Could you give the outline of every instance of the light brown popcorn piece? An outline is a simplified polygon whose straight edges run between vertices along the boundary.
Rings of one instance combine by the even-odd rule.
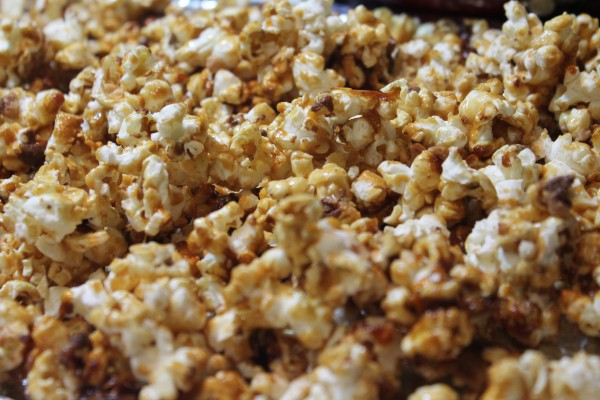
[[[281,398],[286,399],[315,399],[323,397],[355,399],[377,399],[379,391],[378,384],[379,377],[376,363],[372,360],[370,352],[365,346],[349,338],[349,339],[329,348],[319,356],[319,365],[310,373],[291,382]]]
[[[454,308],[443,310],[438,310],[426,312],[413,326],[408,334],[402,341],[402,349],[405,354],[410,357],[415,357],[419,356],[431,360],[444,360],[451,359],[457,356],[464,347],[471,343],[474,335],[474,328],[465,312]]]
[[[596,355],[587,355],[581,352],[572,357],[563,357],[554,361],[549,361],[540,352],[529,350],[519,358],[507,357],[494,362],[488,371],[490,385],[482,396],[484,400],[497,398],[516,399],[527,397],[534,399],[553,398],[576,399],[584,399],[594,395],[598,385],[596,377],[600,366],[600,361]]]
[[[390,266],[390,272],[393,283],[401,289],[408,288],[411,295],[409,304],[413,302],[432,300],[451,299],[455,297],[460,289],[460,284],[449,276],[446,265],[454,265],[461,262],[461,256],[457,254],[457,249],[451,247],[447,239],[438,233],[431,233],[423,238],[416,237],[411,250],[402,250],[398,257]],[[392,289],[387,298],[391,301],[402,293]],[[400,225],[396,230],[400,230],[404,226]],[[391,308],[389,312],[395,312]],[[392,306],[388,302],[388,307]]]
[[[35,314],[31,310],[20,305],[15,301],[2,295],[0,302],[0,317],[2,321],[2,328],[0,331],[0,347],[1,351],[0,362],[0,370],[4,373],[9,372],[17,368],[23,361],[25,356],[26,344],[23,339],[27,338],[30,334],[31,327]]]
[[[177,343],[179,332],[198,330],[204,326],[204,310],[195,293],[190,281],[187,262],[175,255],[172,246],[162,247],[156,244],[138,246],[128,258],[132,261],[130,269],[126,261],[121,264],[114,262],[113,270],[106,280],[91,280],[80,286],[72,289],[75,312],[84,315],[87,321],[113,337],[118,346],[130,359],[132,370],[137,378],[149,382],[140,392],[140,398],[176,398],[178,390],[189,391],[200,376],[198,365],[204,365],[208,357],[207,352],[199,343]],[[165,277],[151,281],[147,281],[146,271],[152,262],[156,263],[156,273]],[[116,278],[123,268],[129,268],[130,272],[142,275],[131,275],[129,281]],[[158,369],[150,366],[147,362],[157,362]],[[157,253],[161,257],[157,260],[153,259]],[[190,308],[190,302],[196,305]],[[144,342],[138,342],[142,336]]]
[[[600,336],[600,329],[598,307],[600,304],[600,296],[597,292],[592,296],[574,291],[564,290],[561,295],[561,305],[567,318],[578,325],[581,330],[587,335],[592,336]]]
[[[204,381],[202,386],[197,395],[192,398],[195,400],[204,400],[217,398],[222,399],[231,399],[242,398],[247,395],[248,390],[245,382],[240,375],[233,371],[219,371],[216,375],[208,378]]]
[[[27,376],[28,384],[26,390],[26,394],[31,398],[36,400],[47,399],[73,399],[77,398],[77,389],[78,385],[77,378],[71,373],[59,364],[58,355],[50,350],[46,350],[36,358]]]
[[[43,34],[36,26],[33,21],[25,19],[21,16],[17,19],[13,19],[7,16],[3,15],[0,19],[0,57],[2,68],[0,75],[0,82],[3,86],[10,87],[14,87],[29,79],[36,64],[41,61],[43,48]]]
[[[456,400],[459,398],[456,392],[451,388],[444,384],[436,384],[432,385],[424,386],[418,389],[409,396],[407,400]]]

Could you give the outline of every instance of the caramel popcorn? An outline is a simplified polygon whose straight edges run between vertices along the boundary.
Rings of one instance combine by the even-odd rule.
[[[509,357],[494,361],[488,372],[490,380],[490,385],[482,396],[483,399],[494,399],[499,398],[514,399],[529,398],[534,399],[551,398],[574,399],[584,399],[594,397],[598,386],[597,376],[600,365],[600,359],[595,355],[590,355],[580,352],[571,357],[563,357],[557,360],[549,360],[540,352],[529,350],[517,358]]]
[[[458,399],[457,393],[445,384],[433,384],[435,385],[424,386],[418,389],[407,398],[410,400],[443,400],[454,400]]]
[[[183,7],[165,0],[43,1],[1,2],[0,25],[0,396],[33,399],[367,399],[591,399],[600,390],[600,360],[594,354],[600,332],[600,31],[597,17],[564,14],[544,22],[515,0],[505,3],[507,21],[497,30],[482,20],[424,22],[408,15],[360,6],[340,14],[331,0],[247,2],[218,0],[210,10]],[[573,344],[563,338],[576,332]]]

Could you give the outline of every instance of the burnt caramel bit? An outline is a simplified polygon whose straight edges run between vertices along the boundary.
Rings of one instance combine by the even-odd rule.
[[[59,310],[59,315],[61,319],[63,319],[67,318],[73,313],[74,309],[73,303],[72,300],[72,291],[68,291],[63,293],[61,297],[61,304]]]
[[[334,109],[333,98],[330,94],[326,94],[326,95],[319,96],[311,108],[311,111],[316,112],[320,111],[322,108],[326,108],[330,114],[331,113],[332,113]]]
[[[518,301],[506,299],[499,299],[496,305],[496,316],[507,331],[508,335],[522,343],[529,344],[531,340],[530,335],[542,325],[542,311],[539,306],[528,300],[524,300]]]
[[[458,245],[464,254],[466,252],[465,243],[467,238],[472,230],[472,226],[464,225],[458,225],[451,230],[450,235],[450,241],[451,245]]]
[[[212,208],[213,212],[222,208],[230,202],[237,200],[236,195],[229,193],[220,193],[214,185],[209,185],[210,196],[206,203]]]
[[[45,152],[45,145],[38,143],[29,143],[21,145],[20,150],[20,159],[30,166],[36,168],[40,166],[44,163],[45,159],[44,150]]]
[[[503,166],[507,168],[510,168],[512,165],[509,153],[506,153],[502,156],[501,161]]]
[[[329,217],[338,217],[340,216],[342,212],[342,208],[340,207],[339,202],[335,199],[331,197],[326,197],[321,200],[321,203],[323,207],[324,212],[324,216]]]
[[[125,382],[121,382],[117,379],[111,378],[110,380],[101,386],[87,387],[82,390],[80,394],[80,400],[133,400],[138,398],[139,389],[133,383]]]
[[[465,61],[468,57],[469,53],[473,51],[473,49],[470,44],[472,35],[472,27],[468,25],[463,22],[463,23],[459,25],[459,37],[461,41],[461,55]]]
[[[480,158],[486,158],[491,155],[494,151],[495,150],[493,146],[494,145],[489,144],[479,145],[480,144],[473,146],[473,154]]]
[[[59,358],[60,363],[64,365],[68,368],[75,371],[77,373],[81,373],[85,365],[85,354],[91,349],[92,345],[87,334],[81,333],[71,337],[66,347],[62,349]]]
[[[541,202],[547,207],[550,214],[558,216],[564,216],[568,215],[572,204],[569,193],[569,189],[574,181],[574,176],[570,175],[564,175],[566,176],[561,176],[551,179],[542,185],[540,194]]]
[[[547,130],[552,140],[556,140],[556,138],[562,134],[559,124],[551,113],[542,109],[539,112],[539,118],[538,125],[543,128]]]
[[[227,123],[231,125],[232,126],[236,126],[242,123],[244,119],[243,120],[243,116],[238,114],[239,115],[230,115],[227,119]]]
[[[273,330],[265,329],[256,329],[249,335],[249,344],[253,354],[252,361],[261,367],[266,371],[270,371],[270,365],[271,361],[279,357],[281,352],[275,332]]]

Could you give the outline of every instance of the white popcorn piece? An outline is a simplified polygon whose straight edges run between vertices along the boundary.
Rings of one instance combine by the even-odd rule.
[[[325,59],[319,54],[308,52],[304,52],[294,57],[292,68],[295,84],[300,90],[300,94],[304,94],[319,93],[337,87],[344,85],[344,79],[332,70],[325,70]]]
[[[540,168],[535,161],[535,154],[529,149],[519,149],[519,147],[513,145],[511,146],[504,146],[496,151],[492,157],[494,164],[481,169],[481,172],[487,176],[494,186],[500,203],[511,202],[514,204],[522,204],[525,199],[525,190],[531,185],[535,183],[539,180]]]
[[[596,120],[600,120],[600,98],[597,90],[600,86],[600,72],[597,70],[588,72],[579,70],[576,66],[571,66],[566,69],[563,86],[559,87],[549,106],[550,111],[565,111],[569,108],[580,103],[587,104],[588,111],[592,119]]]
[[[240,104],[242,101],[242,81],[234,74],[227,70],[221,69],[215,73],[213,94],[222,101],[232,104]]]

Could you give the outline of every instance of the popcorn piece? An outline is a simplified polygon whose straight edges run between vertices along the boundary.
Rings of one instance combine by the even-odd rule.
[[[588,111],[592,119],[596,120],[600,120],[600,98],[597,89],[600,85],[600,72],[596,71],[581,71],[575,66],[571,66],[566,69],[564,80],[564,84],[559,87],[549,106],[550,111],[556,112],[565,111],[571,107],[580,103],[584,103],[588,105]]]
[[[590,137],[591,133],[590,128],[591,118],[588,110],[573,109],[568,112],[561,113],[560,119],[559,119],[561,130],[567,133],[571,133],[576,141],[585,141]]]
[[[387,188],[385,185],[385,181],[379,176],[369,171],[364,171],[352,184],[352,191],[359,201],[368,206],[375,206],[379,205],[385,201]]]
[[[409,396],[407,400],[446,400],[444,399],[452,400],[456,400],[459,398],[457,393],[452,389],[448,386],[444,384],[436,384],[432,385],[424,386],[418,389]]]
[[[191,117],[187,115],[187,110],[184,104],[179,103],[168,105],[161,109],[154,117],[156,121],[157,132],[151,135],[151,139],[158,142],[163,141],[167,142],[171,141],[178,142],[184,142],[194,135],[199,134],[202,127],[200,118]],[[201,147],[198,151],[202,151]]]
[[[242,81],[232,73],[227,70],[221,69],[215,73],[213,95],[217,97],[224,102],[234,104],[239,104],[243,102],[242,95]]]
[[[486,400],[496,398],[517,399],[527,397],[534,399],[555,398],[583,399],[593,395],[598,385],[596,377],[600,370],[600,361],[597,356],[578,353],[572,357],[563,357],[559,360],[549,361],[541,353],[529,350],[519,358],[505,358],[495,362],[489,370],[490,385],[481,398]]]
[[[3,297],[0,300],[0,319],[2,327],[0,331],[0,371],[4,373],[12,371],[20,366],[25,356],[26,345],[22,342],[21,338],[29,334],[33,318],[31,311],[20,305],[15,301]]]
[[[504,273],[520,280],[524,279],[534,286],[552,285],[555,280],[559,278],[557,249],[565,239],[562,235],[566,234],[567,223],[559,218],[553,217],[543,218],[537,222],[527,221],[523,217],[534,210],[520,209],[516,208],[510,211],[498,210],[493,211],[488,218],[478,222],[469,236],[465,245],[467,253],[466,260],[473,265],[485,272],[493,274]],[[535,273],[523,265],[532,262],[539,266]],[[492,231],[495,235],[489,235]]]
[[[66,243],[61,243],[65,237],[74,233],[76,229],[86,218],[90,218],[93,214],[91,203],[91,199],[84,190],[60,185],[55,183],[45,184],[34,180],[20,188],[19,195],[12,196],[5,209],[6,215],[14,226],[16,237],[34,245],[40,251],[48,257],[56,261],[64,262],[68,261]],[[76,266],[77,258],[69,260]]]
[[[373,363],[369,356],[369,352],[363,345],[349,341],[338,345],[323,353],[319,359],[320,364],[307,378],[300,378],[291,384],[281,398],[290,400],[303,398],[314,399],[325,397],[329,398],[362,399],[373,399],[378,398],[377,377]]]
[[[105,281],[91,280],[71,290],[75,311],[85,317],[87,321],[114,338],[117,344],[130,360],[133,373],[139,378],[149,383],[141,389],[140,398],[177,398],[178,390],[189,391],[198,378],[200,372],[208,357],[206,350],[201,347],[177,344],[176,339],[177,332],[201,329],[204,325],[203,306],[198,302],[194,287],[188,276],[179,278],[173,276],[186,270],[190,266],[174,251],[173,246],[162,246],[153,243],[132,248],[133,253],[125,261],[115,260],[111,272]],[[148,281],[146,272],[152,263],[156,265],[154,274],[164,278]],[[127,277],[124,281],[117,276]]]
[[[69,44],[83,40],[83,30],[81,25],[79,25],[77,21],[72,19],[56,19],[46,25],[43,30],[45,36],[51,45],[60,50],[68,46]]]
[[[177,60],[188,63],[191,67],[205,66],[212,53],[219,43],[219,39],[226,40],[226,32],[218,27],[208,27],[195,39],[188,42],[183,46],[177,50],[176,55]]]
[[[466,162],[460,156],[457,148],[451,148],[448,156],[442,164],[441,183],[442,187],[441,192],[442,197],[448,200],[453,201],[461,199],[468,196],[480,199],[484,208],[489,209],[493,207],[496,203],[498,198],[495,189],[487,176],[481,171],[470,168]]]
[[[519,147],[514,145],[508,145],[500,148],[493,154],[492,159],[494,164],[481,169],[480,171],[487,176],[494,186],[500,203],[510,202],[519,204],[524,201],[526,188],[538,181],[540,172],[540,167],[536,164],[534,153],[528,149],[519,149]]]
[[[171,197],[168,181],[168,174],[165,163],[156,156],[152,156],[144,161],[143,166],[143,177],[137,185],[131,185],[127,192],[128,198],[123,201],[123,207],[130,222],[135,230],[145,232],[150,235],[156,235],[164,225],[172,219],[177,217],[181,209],[180,207],[172,208]]]
[[[300,90],[300,94],[309,93],[316,93],[329,90],[335,87],[339,87],[344,85],[344,79],[338,75],[335,71],[329,69],[325,70],[325,60],[321,55],[309,52],[304,52],[294,57],[292,68],[295,84]]]
[[[28,382],[32,382],[26,387],[26,392],[29,397],[35,400],[48,399],[59,399],[64,398],[69,399],[73,399],[77,397],[78,385],[77,379],[72,372],[65,369],[59,362],[57,353],[47,350],[36,358],[32,367],[27,376]]]
[[[409,167],[397,161],[388,161],[386,160],[379,165],[378,170],[382,175],[388,187],[395,192],[401,194],[405,192],[407,184],[411,181],[412,173]]]
[[[321,197],[326,197],[330,196],[335,197],[340,197],[349,192],[350,190],[350,186],[348,178],[344,169],[332,163],[328,163],[321,169],[314,170],[308,177],[308,182],[316,188],[317,194]]]
[[[87,47],[81,42],[76,42],[70,44],[56,53],[55,59],[65,68],[70,69],[82,69],[89,65],[96,65],[98,61],[91,49]]]
[[[457,356],[463,347],[467,346],[472,340],[474,333],[474,329],[465,313],[454,308],[445,310],[441,310],[425,313],[411,329],[407,336],[402,341],[402,351],[410,357],[420,356],[428,359],[441,361],[451,359]]]
[[[13,20],[3,15],[0,19],[0,59],[2,59],[0,73],[0,84],[7,87],[14,87],[27,80],[33,72],[35,64],[41,60],[43,48],[43,34],[35,25],[33,21],[22,18]]]
[[[467,144],[468,137],[466,128],[458,116],[450,117],[448,122],[437,116],[433,116],[422,120],[408,124],[404,130],[414,141],[421,143],[428,147],[438,145],[461,148]]]
[[[594,171],[599,161],[599,156],[587,144],[579,142],[573,142],[573,137],[569,134],[565,134],[560,136],[553,142],[547,134],[543,133],[533,148],[538,157],[544,157],[548,160],[544,169],[562,171],[559,175],[563,175],[568,171],[574,174],[584,182],[586,177]]]
[[[473,127],[469,135],[469,146],[470,150],[487,156],[490,152],[488,149],[494,141],[493,129],[493,120],[498,117],[501,118],[509,118],[516,112],[509,102],[500,95],[495,87],[491,86],[490,88],[475,89],[469,93],[460,105],[460,116],[470,122]],[[496,83],[492,81],[492,86]]]
[[[152,112],[158,112],[173,98],[173,92],[169,84],[162,80],[157,79],[147,82],[140,91],[140,94],[143,99],[145,107]],[[168,122],[168,117],[160,116],[157,118],[162,121],[167,120]],[[165,122],[161,123],[165,125]]]
[[[567,317],[572,321],[578,324],[579,328],[587,335],[592,336],[600,336],[600,331],[598,307],[600,306],[600,296],[597,292],[593,296],[589,296],[573,291],[563,291],[561,298],[561,303]]]
[[[437,218],[430,215],[423,215],[419,221],[412,220],[397,226],[394,233],[397,240],[405,249],[400,251],[399,257],[390,264],[390,275],[395,286],[388,291],[382,305],[386,313],[387,317],[405,325],[412,325],[416,319],[415,308],[419,302],[438,301],[455,297],[460,289],[460,283],[450,277],[444,266],[457,264],[462,262],[462,257],[458,255],[456,249],[451,248],[447,239],[449,233]]]

